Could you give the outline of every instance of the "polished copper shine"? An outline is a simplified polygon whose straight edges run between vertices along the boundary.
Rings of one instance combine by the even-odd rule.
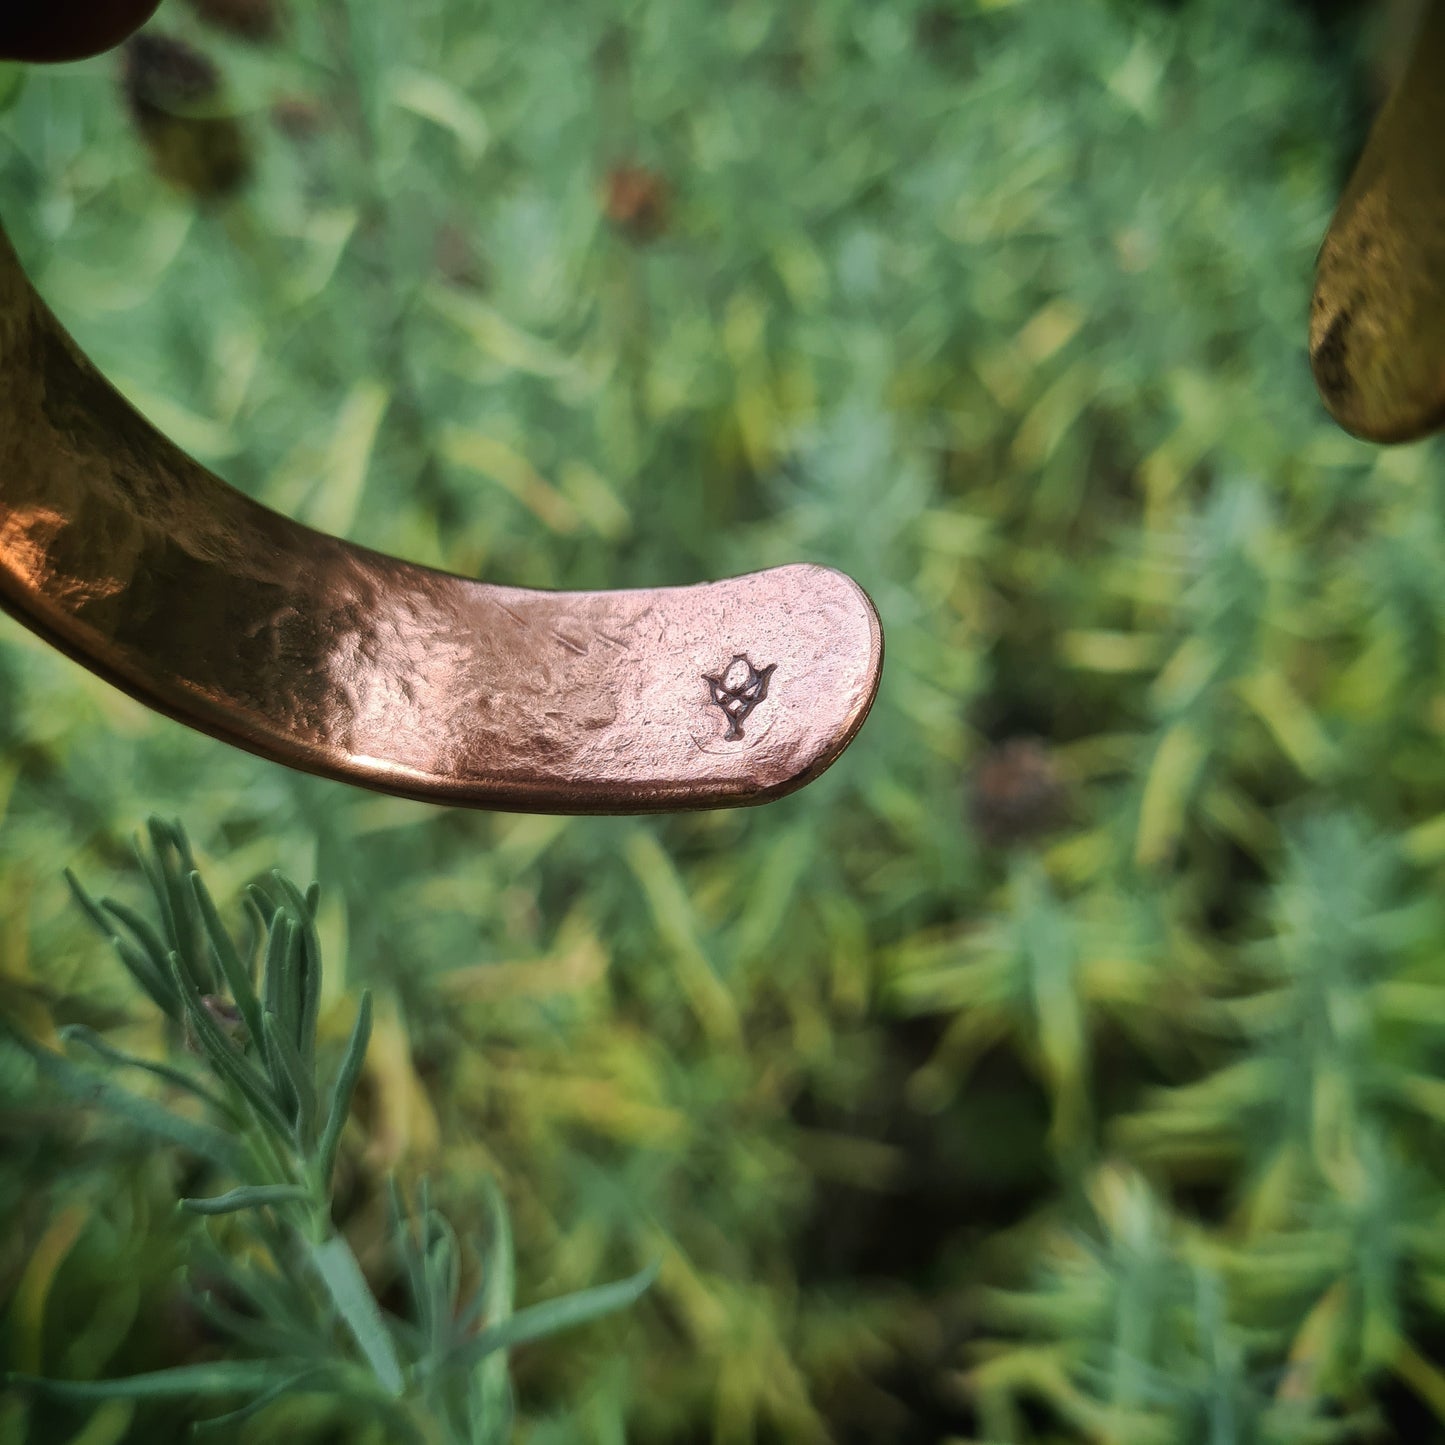
[[[697,586],[597,593],[543,592],[492,585],[409,564],[304,527],[250,500],[195,463],[137,414],[87,361],[32,288],[0,231],[0,606],[75,659],[153,708],[247,750],[300,769],[415,799],[529,812],[624,813],[709,808],[763,802],[803,785],[833,762],[862,725],[879,683],[883,648],[879,620],[866,594],[846,576],[822,566],[796,565]]]

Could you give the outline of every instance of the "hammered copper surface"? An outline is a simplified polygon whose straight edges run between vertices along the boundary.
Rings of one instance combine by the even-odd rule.
[[[1429,0],[1408,65],[1377,120],[1332,221],[1318,258],[1310,328],[1310,358],[1319,390],[1334,419],[1352,433],[1377,442],[1411,441],[1445,425],[1445,0]]]
[[[36,295],[0,231],[0,605],[73,657],[152,707],[234,744],[294,767],[413,798],[523,811],[641,812],[751,804],[779,796],[820,774],[862,725],[879,682],[883,647],[877,616],[864,592],[840,572],[803,564],[691,587],[598,593],[551,593],[489,585],[405,563],[308,529],[253,502],[194,463],[141,418],[85,359]],[[714,691],[739,663],[767,680],[742,723]]]

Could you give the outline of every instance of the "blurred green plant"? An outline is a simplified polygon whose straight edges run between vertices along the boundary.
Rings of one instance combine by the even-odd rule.
[[[195,1301],[199,1316],[231,1343],[235,1357],[190,1363],[115,1380],[70,1380],[9,1374],[5,1383],[68,1402],[151,1401],[194,1396],[250,1396],[241,1407],[196,1424],[196,1434],[234,1424],[295,1393],[320,1393],[340,1399],[353,1418],[378,1415],[388,1439],[485,1445],[511,1438],[512,1406],[506,1352],[519,1345],[625,1307],[652,1283],[655,1267],[613,1284],[515,1311],[511,1227],[500,1195],[493,1186],[486,1197],[491,1239],[478,1253],[483,1280],[468,1297],[461,1293],[462,1246],[450,1224],[431,1206],[425,1182],[416,1210],[391,1188],[391,1240],[408,1287],[412,1316],[399,1319],[382,1310],[346,1236],[332,1221],[337,1156],[371,1034],[371,995],[362,992],[351,1033],[328,1089],[322,1089],[316,1040],[323,971],[314,886],[304,894],[281,873],[247,891],[247,934],[238,940],[223,922],[179,824],[150,820],[150,850],[136,849],[153,894],[153,919],[110,897],[96,902],[69,872],[72,894],[185,1046],[175,1063],[126,1054],[88,1026],[68,1025],[60,1037],[94,1055],[100,1068],[84,1067],[17,1032],[14,1036],[50,1086],[108,1111],[118,1122],[193,1154],[234,1185],[220,1194],[181,1198],[180,1209],[200,1217],[238,1216],[231,1231],[194,1240],[193,1273],[208,1282]],[[135,1070],[200,1107],[202,1119],[116,1084],[113,1075]]]
[[[438,1208],[463,1236],[491,1234],[481,1177],[496,1177],[511,1207],[521,1293],[539,1298],[611,1276],[640,1249],[663,1267],[623,1351],[593,1331],[514,1355],[519,1433],[531,1445],[607,1442],[1092,1442],[1439,1435],[1445,1312],[1440,1286],[1445,830],[1445,500],[1438,444],[1375,452],[1322,416],[1304,357],[1310,272],[1366,103],[1361,25],[1238,0],[891,0],[869,5],[728,0],[567,0],[542,8],[435,0],[259,6],[285,20],[272,41],[239,40],[169,2],[160,23],[221,70],[254,166],[238,194],[203,206],[173,191],[122,114],[112,62],[32,72],[0,120],[0,204],[18,249],[68,327],[130,397],[205,461],[269,506],[422,562],[528,586],[656,585],[806,558],[843,567],[870,588],[887,628],[888,670],[868,727],[828,777],[765,810],[658,820],[520,818],[431,810],[291,775],[150,716],[11,627],[0,642],[0,999],[16,1016],[121,1035],[128,1007],[49,880],[67,861],[116,868],[135,815],[184,811],[218,898],[283,868],[324,882],[314,928],[376,1004],[353,1130],[366,1166],[343,1218],[364,1263],[394,1247],[378,1175],[431,1173]],[[146,1327],[170,1302],[169,1168],[111,1134],[77,1136],[26,1058],[0,1047],[4,1143],[0,1345],[12,1368],[91,1379],[188,1359],[192,1341]],[[324,1047],[339,1057],[356,1003],[338,988],[321,1010]],[[255,1433],[328,1428],[294,1399]],[[146,1443],[146,1424],[110,1416],[92,1427]]]
[[[1028,1289],[990,1292],[985,1308],[991,1326],[1014,1337],[980,1347],[981,1360],[969,1371],[965,1386],[979,1401],[986,1440],[1027,1438],[1022,1404],[1029,1399],[1047,1402],[1082,1438],[1168,1445],[1186,1441],[1225,1445],[1248,1440],[1264,1445],[1325,1445],[1377,1432],[1380,1422],[1366,1409],[1340,1413],[1322,1407],[1318,1393],[1297,1377],[1278,1390],[1270,1378],[1267,1335],[1234,1324],[1229,1313],[1230,1284],[1206,1232],[1185,1224],[1165,1206],[1142,1177],[1127,1168],[1106,1165],[1088,1179],[1083,1227],[1053,1230],[1043,1241],[1036,1282]]]

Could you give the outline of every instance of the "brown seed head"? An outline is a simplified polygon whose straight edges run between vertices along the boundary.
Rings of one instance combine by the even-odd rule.
[[[656,239],[667,230],[670,207],[670,189],[665,178],[657,172],[641,165],[621,164],[608,171],[604,184],[603,208],[608,220],[633,242],[645,243]]]
[[[1069,811],[1069,790],[1047,745],[1036,738],[1020,737],[1007,740],[989,749],[973,771],[970,787],[973,823],[987,845],[1000,846],[1034,841],[1065,824]]]

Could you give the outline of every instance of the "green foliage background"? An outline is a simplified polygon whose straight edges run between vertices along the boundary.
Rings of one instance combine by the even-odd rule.
[[[152,717],[8,624],[0,628],[0,997],[30,1027],[81,1018],[142,1047],[160,1037],[66,898],[64,865],[125,892],[129,836],[149,811],[183,815],[223,898],[274,865],[321,882],[334,1046],[361,984],[379,996],[345,1226],[385,1291],[381,1178],[425,1172],[460,1230],[483,1217],[482,1177],[497,1177],[514,1214],[523,1300],[591,1284],[660,1256],[661,1279],[630,1315],[516,1359],[525,1441],[1279,1441],[1432,1438],[1444,1419],[1445,910],[1445,493],[1437,448],[1367,449],[1324,420],[1303,357],[1310,265],[1345,168],[1361,86],[1347,46],[1286,5],[1055,0],[770,4],[767,0],[293,5],[283,42],[259,47],[217,35],[173,0],[158,21],[221,63],[254,159],[239,199],[201,207],[157,178],[117,96],[114,58],[30,74],[0,124],[0,209],[31,274],[83,346],[147,415],[239,487],[308,522],[427,563],[514,584],[571,587],[680,583],[806,558],[844,568],[872,592],[888,636],[884,686],[865,732],[822,781],[764,810],[649,821],[485,816],[391,801],[283,771]],[[101,1376],[205,1354],[175,1284],[174,1159],[76,1124],[2,1051],[5,1363]],[[991,746],[1039,736],[1068,796],[1065,824],[1047,836],[1005,841],[969,788]],[[185,1418],[116,1406],[42,1423],[18,1397],[0,1407],[5,1439],[153,1440]],[[608,220],[606,176],[625,164],[664,178],[666,210],[652,238]],[[366,1439],[312,1400],[276,1407],[242,1438]]]

